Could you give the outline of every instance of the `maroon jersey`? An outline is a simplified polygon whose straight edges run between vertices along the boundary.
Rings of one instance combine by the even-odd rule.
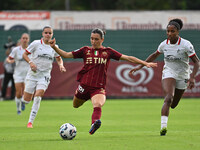
[[[122,54],[118,52],[111,48],[107,47],[103,47],[99,49],[94,49],[90,47],[83,47],[79,49],[72,52],[74,58],[83,58],[84,62],[84,64],[83,68],[79,72],[77,76],[77,81],[78,81],[82,84],[93,87],[105,88],[107,75],[107,69],[111,58],[117,60],[119,60],[122,55]]]

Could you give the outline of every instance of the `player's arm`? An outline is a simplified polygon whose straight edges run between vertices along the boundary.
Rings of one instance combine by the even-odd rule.
[[[65,58],[73,58],[73,56],[72,52],[67,52],[58,48],[55,44],[56,44],[56,42],[55,38],[49,42],[51,47],[61,56]]]
[[[31,70],[35,72],[37,70],[37,66],[30,60],[28,56],[30,53],[29,54],[26,50],[23,54],[23,56],[24,60],[30,64],[30,66]]]
[[[119,58],[122,60],[125,60],[130,62],[133,63],[140,64],[144,66],[151,67],[157,67],[157,63],[149,63],[140,59],[137,58],[133,56],[124,55],[122,54],[123,55]]]
[[[7,62],[11,64],[15,62],[15,60],[8,56],[6,59]]]
[[[144,61],[148,62],[152,62],[162,53],[160,53],[157,51],[155,51],[155,52],[148,56],[148,58]],[[130,71],[129,74],[131,74],[136,71],[139,70],[145,66],[146,65],[141,64],[140,65]]]
[[[63,61],[61,57],[59,56],[60,57],[56,57],[56,60],[61,72],[66,72],[66,70],[63,64]]]
[[[193,70],[191,74],[190,75],[189,83],[188,88],[190,89],[194,88],[195,84],[194,85],[195,81],[195,77],[199,69],[199,59],[196,54],[194,55],[191,57],[190,57],[194,64]]]

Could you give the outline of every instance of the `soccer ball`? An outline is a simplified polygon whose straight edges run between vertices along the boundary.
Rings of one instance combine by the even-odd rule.
[[[59,132],[60,135],[63,140],[72,140],[76,135],[77,131],[75,126],[69,123],[66,123],[64,124],[60,127]]]

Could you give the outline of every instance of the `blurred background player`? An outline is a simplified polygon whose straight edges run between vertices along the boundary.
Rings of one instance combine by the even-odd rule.
[[[11,88],[10,95],[9,99],[14,99],[15,95],[15,86],[13,76],[15,65],[15,63],[11,63],[13,64],[7,62],[6,60],[8,55],[10,54],[12,50],[16,45],[16,43],[12,40],[11,36],[8,36],[8,41],[5,45],[4,43],[4,48],[7,50],[5,51],[6,57],[3,64],[4,71],[4,75],[2,87],[1,92],[1,97],[0,99],[2,100],[6,99],[6,96],[9,82],[11,82]]]
[[[30,69],[29,69],[26,77],[24,95],[23,100],[25,103],[29,103],[32,99],[34,93],[34,99],[32,108],[27,126],[27,128],[33,128],[33,122],[36,116],[39,109],[41,100],[50,82],[51,76],[50,74],[52,69],[52,64],[54,60],[54,56],[55,57],[58,64],[61,72],[65,72],[66,70],[64,66],[63,65],[63,61],[61,57],[53,50],[49,44],[49,42],[51,39],[53,35],[53,30],[50,26],[46,26],[43,28],[42,35],[43,36],[40,40],[36,40],[31,43],[26,50],[23,55],[23,57],[30,65]],[[29,54],[31,54],[31,58],[28,57]]]
[[[22,101],[22,97],[24,89],[24,84],[26,75],[29,68],[29,64],[23,59],[23,54],[28,46],[29,40],[29,35],[27,33],[23,33],[20,39],[20,41],[19,46],[15,47],[7,58],[6,61],[9,63],[14,63],[14,61],[16,65],[14,71],[13,78],[14,76],[15,87],[16,91],[15,98],[17,109],[17,114],[21,114],[21,110],[25,110],[25,105]]]
[[[161,112],[161,126],[160,135],[166,135],[167,129],[167,125],[170,107],[173,109],[177,106],[184,92],[187,87],[190,89],[194,88],[195,84],[195,78],[197,71],[198,73],[199,65],[199,60],[196,54],[192,44],[187,40],[182,38],[179,36],[179,32],[182,28],[183,24],[182,20],[178,19],[172,19],[174,20],[170,20],[167,26],[167,39],[162,42],[159,46],[156,52],[155,52],[149,56],[145,61],[150,62],[154,61],[162,52],[164,55],[164,60],[165,64],[163,68],[162,77],[162,85],[165,97],[163,106]],[[189,63],[189,59],[190,57],[194,64],[194,68],[191,74]],[[130,74],[135,71],[139,70],[144,66],[142,65],[141,65],[136,68],[130,71]]]
[[[155,63],[148,63],[139,59],[136,58],[136,57],[124,55],[118,52],[111,48],[102,46],[104,39],[105,32],[104,32],[100,29],[94,29],[93,31],[92,29],[90,40],[92,47],[90,47],[86,46],[72,52],[66,52],[62,50],[55,46],[55,39],[53,39],[50,43],[53,49],[59,54],[65,58],[83,58],[84,64],[84,65],[80,72],[78,73],[77,80],[77,81],[81,83],[79,84],[74,96],[73,101],[73,107],[76,108],[80,107],[81,105],[89,99],[91,99],[93,106],[92,122],[91,123],[92,125],[90,130],[89,131],[90,134],[94,134],[97,129],[101,126],[101,108],[104,104],[106,100],[106,92],[105,90],[107,74],[107,70],[110,60],[110,59],[121,60],[119,59],[128,61],[132,63],[137,63],[142,64],[148,67],[155,67],[158,65]]]

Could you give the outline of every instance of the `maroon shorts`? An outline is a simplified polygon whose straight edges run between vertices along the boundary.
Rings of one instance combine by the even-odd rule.
[[[75,96],[80,99],[86,100],[91,99],[94,95],[99,94],[103,94],[105,95],[106,93],[104,88],[90,87],[85,85],[79,84],[77,90],[76,88]]]

